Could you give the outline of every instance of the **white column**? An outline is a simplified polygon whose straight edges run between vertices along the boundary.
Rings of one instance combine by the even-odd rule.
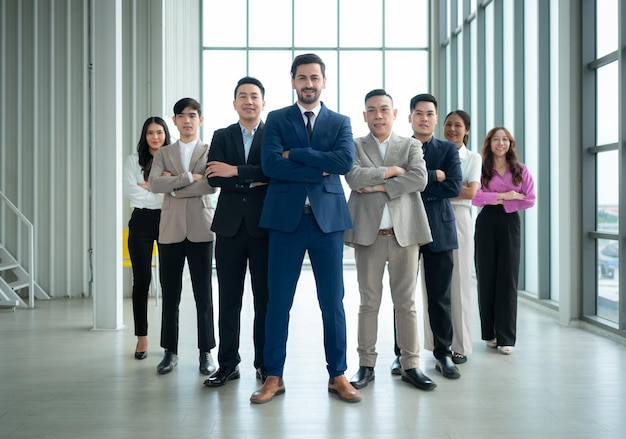
[[[122,117],[124,113],[122,94],[122,7],[121,0],[98,0],[91,2],[92,41],[91,104],[91,164],[92,178],[91,205],[92,221],[91,232],[93,271],[93,291],[94,319],[93,330],[123,328],[122,253],[121,243],[122,217],[122,171],[123,167],[122,130]]]

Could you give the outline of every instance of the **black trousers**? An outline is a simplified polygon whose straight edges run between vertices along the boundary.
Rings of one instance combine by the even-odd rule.
[[[147,312],[149,291],[152,278],[151,268],[153,245],[158,238],[161,209],[148,209],[134,208],[128,226],[128,246],[132,269],[133,279],[132,296],[135,336],[148,336],[148,325]]]
[[[451,305],[451,283],[453,267],[453,261],[452,250],[440,252],[432,252],[426,247],[421,247],[420,254],[424,263],[423,277],[425,282],[430,324],[433,335],[434,347],[433,354],[436,359],[451,355],[452,334]],[[400,350],[396,342],[394,349],[396,355],[400,355]],[[394,315],[394,329],[395,327],[395,313]]]
[[[218,358],[220,367],[234,367],[240,363],[241,359],[239,353],[242,300],[247,266],[249,266],[254,304],[253,338],[254,346],[254,367],[258,368],[264,365],[263,352],[265,341],[265,321],[268,298],[268,237],[254,237],[250,236],[243,222],[235,237],[227,237],[219,234],[216,239],[215,253],[217,273],[219,284],[219,317],[218,324],[220,340]]]
[[[213,242],[192,242],[186,239],[179,243],[159,245],[160,267],[160,273],[163,297],[161,336],[161,346],[165,349],[174,353],[178,354],[179,316],[179,307],[182,289],[182,278],[185,259],[187,259],[196,306],[198,348],[200,352],[207,352],[215,347],[212,294],[211,278]]]
[[[520,258],[520,218],[518,212],[506,213],[501,205],[483,207],[476,220],[475,237],[475,259],[482,340],[497,339],[498,346],[514,346],[516,341],[517,292]]]

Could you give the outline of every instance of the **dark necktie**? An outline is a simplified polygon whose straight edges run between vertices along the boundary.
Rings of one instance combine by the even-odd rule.
[[[312,135],[312,126],[311,121],[314,114],[312,111],[308,111],[304,112],[304,114],[307,118],[307,126],[306,124],[307,131],[309,138],[310,139]]]

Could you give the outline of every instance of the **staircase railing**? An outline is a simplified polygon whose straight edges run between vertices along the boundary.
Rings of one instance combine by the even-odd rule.
[[[35,273],[34,232],[34,226],[11,201],[10,199],[6,197],[2,191],[0,191],[0,197],[5,203],[26,226],[28,234],[28,268],[27,272],[28,276],[28,288],[29,292],[28,303],[28,308],[34,308],[35,288],[34,271]]]

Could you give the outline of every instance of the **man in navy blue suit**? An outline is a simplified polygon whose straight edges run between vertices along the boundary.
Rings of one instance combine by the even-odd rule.
[[[263,171],[270,179],[259,225],[269,229],[269,249],[268,272],[269,301],[267,309],[264,360],[268,375],[264,385],[252,394],[250,401],[259,404],[268,402],[285,391],[282,375],[285,361],[289,316],[305,252],[308,252],[315,276],[319,303],[322,313],[327,368],[330,378],[327,390],[347,402],[358,402],[361,398],[360,393],[350,385],[344,374],[346,368],[346,329],[343,302],[344,291],[342,262],[343,254],[343,235],[352,225],[340,177],[352,168],[354,157],[354,144],[349,118],[331,111],[321,103],[320,96],[326,82],[325,65],[318,55],[305,53],[294,58],[291,69],[291,84],[297,95],[297,104],[268,113],[261,148],[261,162]]]
[[[423,261],[423,276],[425,284],[429,318],[433,336],[434,347],[433,354],[436,360],[436,368],[444,377],[452,379],[460,378],[460,372],[452,360],[452,327],[450,303],[451,299],[451,284],[453,265],[452,251],[458,247],[454,212],[449,200],[459,195],[462,185],[462,171],[457,146],[451,142],[435,138],[433,134],[438,120],[436,98],[429,94],[418,94],[411,99],[409,121],[412,125],[414,137],[422,142],[425,160],[428,173],[428,183],[422,193],[422,197],[430,225],[433,242],[421,247],[420,254]],[[396,364],[400,351],[396,344],[396,360],[392,366],[392,373],[399,374]]]

